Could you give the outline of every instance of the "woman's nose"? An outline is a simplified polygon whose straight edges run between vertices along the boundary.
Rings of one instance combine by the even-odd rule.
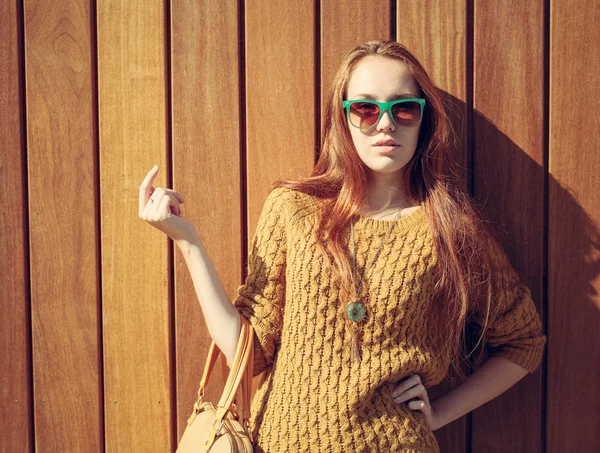
[[[377,130],[382,130],[387,129],[394,130],[395,126],[394,122],[392,120],[388,111],[384,111],[377,125]]]

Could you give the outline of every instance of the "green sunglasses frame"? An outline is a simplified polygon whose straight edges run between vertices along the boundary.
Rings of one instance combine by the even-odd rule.
[[[372,128],[380,121],[383,114],[386,110],[394,125],[398,126],[407,127],[415,127],[413,126],[406,126],[397,124],[392,114],[391,109],[396,104],[408,102],[418,102],[420,105],[420,116],[419,121],[415,126],[421,123],[423,115],[423,112],[426,101],[424,98],[403,98],[405,99],[395,100],[387,102],[381,102],[368,99],[350,100],[346,100],[342,102],[343,107],[346,108],[348,120],[352,126],[362,130],[366,130]],[[363,128],[354,125],[350,117],[350,105],[357,102],[376,104],[380,109],[379,115],[376,121],[373,125]]]

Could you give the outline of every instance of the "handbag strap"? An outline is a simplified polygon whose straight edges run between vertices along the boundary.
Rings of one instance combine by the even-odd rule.
[[[238,419],[245,430],[248,432],[250,413],[251,396],[254,354],[254,331],[252,325],[244,316],[240,315],[241,327],[237,347],[227,380],[221,398],[217,404],[215,420],[209,433],[208,438],[204,446],[204,452],[208,451],[214,442],[224,423],[224,419],[235,398],[238,411]],[[220,351],[216,343],[212,341],[208,354],[203,375],[198,389],[198,399],[194,405],[194,411],[187,424],[191,424],[200,409],[200,404],[204,395],[205,386],[212,372]],[[241,398],[236,398],[240,389]]]
[[[249,351],[245,370],[240,388],[241,392],[240,398],[236,398],[235,401],[238,408],[238,420],[243,427],[247,432],[251,441],[252,441],[249,424],[251,408],[252,396],[253,372],[254,368],[254,330],[251,324],[242,315],[241,318],[249,325],[248,334]]]

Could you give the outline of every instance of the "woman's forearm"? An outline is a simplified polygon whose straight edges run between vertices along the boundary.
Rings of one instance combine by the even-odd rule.
[[[191,241],[175,241],[184,257],[191,275],[193,283],[210,335],[216,344],[226,357],[228,363],[232,364],[237,346],[241,324],[240,315],[227,296],[221,281],[199,237]]]
[[[507,390],[517,382],[527,375],[528,371],[516,364],[501,357],[490,357],[479,369],[458,386],[431,402],[433,408],[440,423],[439,427],[446,425],[489,401]]]

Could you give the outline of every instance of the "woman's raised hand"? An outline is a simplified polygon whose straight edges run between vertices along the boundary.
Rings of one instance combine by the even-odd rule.
[[[174,190],[166,188],[153,188],[152,183],[158,173],[158,167],[156,164],[149,172],[141,184],[139,190],[139,217],[165,233],[174,241],[190,241],[194,239],[197,234],[194,225],[182,217],[181,203],[184,203],[184,199],[179,193]]]

